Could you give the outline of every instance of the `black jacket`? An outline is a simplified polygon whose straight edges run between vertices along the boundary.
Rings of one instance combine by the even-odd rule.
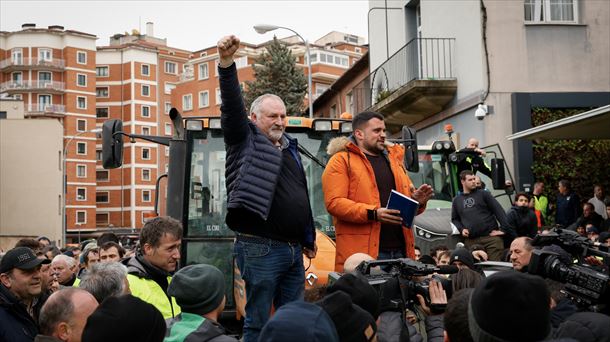
[[[508,223],[516,233],[517,237],[526,236],[532,238],[534,238],[537,233],[537,219],[536,215],[533,210],[528,207],[512,206],[507,212],[507,219]]]
[[[36,323],[27,311],[24,305],[17,300],[17,299],[4,285],[0,284],[0,342],[10,342],[33,341],[38,333],[38,328]]]
[[[554,338],[574,338],[581,342],[610,342],[610,317],[607,316],[600,313],[586,312],[579,312],[567,318],[554,333]]]
[[[226,206],[230,209],[245,209],[257,215],[264,220],[268,218],[281,168],[283,155],[281,151],[249,120],[243,100],[237,76],[236,65],[232,64],[229,68],[218,68],[222,102],[221,109],[221,125],[223,130],[227,153],[225,167],[225,171],[228,202]],[[304,247],[313,248],[315,237],[313,218],[310,213],[309,225],[301,243]],[[288,149],[301,166],[301,159],[297,149],[297,141],[284,133],[289,145]],[[241,232],[257,235],[255,231],[243,231]]]

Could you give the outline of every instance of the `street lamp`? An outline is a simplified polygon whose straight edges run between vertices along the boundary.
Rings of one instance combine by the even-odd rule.
[[[309,45],[308,41],[303,38],[300,34],[293,30],[289,28],[280,26],[272,25],[260,24],[253,27],[257,33],[262,34],[278,29],[284,29],[292,32],[304,42],[306,47],[306,51],[308,64],[308,96],[309,118],[313,118],[313,109],[312,86],[312,80],[311,57],[310,52]]]
[[[62,247],[65,247],[66,243],[67,222],[66,211],[67,184],[67,174],[66,165],[67,157],[66,157],[68,149],[73,140],[78,137],[86,133],[100,133],[102,130],[99,128],[86,131],[82,131],[71,137],[67,142],[64,148],[62,158],[63,170],[62,193],[63,198],[62,215]],[[79,236],[80,234],[80,228],[79,230]],[[80,235],[79,238],[80,241]]]

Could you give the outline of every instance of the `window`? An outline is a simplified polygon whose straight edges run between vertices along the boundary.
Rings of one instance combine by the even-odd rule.
[[[42,71],[38,72],[38,77],[39,87],[41,88],[48,87],[52,85],[52,73],[50,72],[45,72]]]
[[[168,146],[165,146],[165,156],[167,157],[169,156],[169,152],[170,150]]]
[[[165,73],[174,74],[178,73],[177,72],[176,69],[177,71],[176,63],[172,62],[165,61]]]
[[[77,108],[80,109],[85,109],[87,108],[87,104],[86,97],[78,96],[77,99]]]
[[[108,203],[109,201],[109,192],[107,191],[99,191],[97,192],[96,193],[96,203]]]
[[[109,88],[107,87],[96,87],[96,97],[101,98],[108,98],[109,96]]]
[[[80,178],[86,178],[87,169],[86,165],[78,165],[76,166],[77,170],[77,177]]]
[[[210,78],[209,77],[208,63],[206,61],[205,63],[199,64],[199,79],[201,80]]]
[[[96,225],[99,226],[105,226],[109,224],[109,213],[96,213]]]
[[[77,63],[80,64],[86,64],[87,62],[87,56],[86,52],[82,51],[78,51],[77,54]]]
[[[23,72],[15,72],[13,73],[12,74],[12,78],[13,84],[17,85],[21,85],[23,80],[22,73]]]
[[[52,50],[50,49],[45,48],[41,48],[38,50],[38,54],[39,62],[47,61],[51,61],[52,59]]]
[[[326,91],[329,87],[329,85],[316,83],[315,86],[315,90],[314,99],[318,97]]]
[[[142,134],[145,135],[150,135],[150,127],[148,127],[144,126],[143,128],[142,126]]]
[[[222,101],[221,98],[220,89],[218,88],[217,87],[215,91],[216,99],[216,105],[221,105]]]
[[[142,169],[142,180],[145,181],[150,181],[150,169]]]
[[[164,171],[167,175],[168,171],[168,166],[169,166],[166,162],[164,169],[166,171]]]
[[[77,188],[76,200],[79,201],[85,201],[86,199],[86,188]]]
[[[87,129],[87,124],[86,120],[82,119],[77,119],[77,131],[80,132],[85,132]]]
[[[97,170],[96,173],[96,181],[99,182],[105,182],[109,181],[109,170]]]
[[[165,135],[172,135],[172,127],[170,123],[165,123]]]
[[[164,86],[165,94],[171,94],[172,90],[176,88],[176,85],[174,84],[168,83],[166,82]]]
[[[0,111],[0,119],[6,119],[7,117],[7,112],[5,111]]]
[[[109,116],[109,108],[107,107],[99,107],[101,108],[96,108],[96,117],[99,118],[108,118]]]
[[[241,57],[234,59],[235,64],[237,69],[243,68],[247,66],[247,56],[242,56],[244,57]]]
[[[85,74],[77,74],[77,85],[82,87],[86,87],[87,85],[87,78]]]
[[[52,105],[52,99],[51,95],[40,95],[38,96],[39,110],[45,110]]]
[[[218,77],[219,75],[218,70],[220,61],[219,63],[219,59],[215,59],[215,76]]]
[[[99,77],[108,77],[109,75],[109,67],[107,66],[98,66],[100,67],[96,67],[96,76]]]
[[[348,112],[353,114],[354,112],[354,111],[353,93],[349,92],[346,96],[346,104],[347,110]]]
[[[13,64],[18,65],[24,64],[23,63],[23,53],[21,48],[14,48],[16,49],[12,49],[11,55]]]
[[[183,95],[183,110],[185,111],[194,109],[192,107],[192,94],[186,94],[188,95]]]
[[[148,148],[142,148],[142,159],[145,160],[150,160],[150,149]]]
[[[147,64],[142,64],[141,67],[141,74],[144,76],[149,76],[150,74],[150,66]]]
[[[146,96],[146,97],[150,96],[150,86],[148,85],[142,85],[142,92],[141,90],[142,96]]]
[[[578,12],[577,0],[525,0],[524,7],[525,5],[525,22],[563,22],[572,23],[577,22]]]
[[[102,161],[103,157],[103,155],[102,150],[96,149],[96,161]]]
[[[356,47],[354,48],[356,53],[361,53],[361,48],[360,47]]]
[[[165,102],[164,104],[165,110],[165,114],[169,114],[171,110],[172,107],[171,102]]]
[[[150,107],[148,106],[142,106],[141,109],[141,116],[146,118],[150,117]]]
[[[151,200],[151,191],[149,190],[142,190],[142,202],[150,202]]]
[[[335,104],[331,106],[330,111],[330,117],[332,118],[336,118],[337,116],[337,109],[336,104]]]
[[[337,66],[346,67],[348,67],[349,63],[349,58],[341,55],[337,55],[325,52],[319,52],[317,53],[312,55],[312,63],[316,62],[317,61],[318,53],[319,55],[319,61],[322,63],[329,64]]]
[[[77,154],[82,155],[86,154],[87,150],[87,146],[86,142],[77,142]]]
[[[199,108],[208,107],[209,105],[209,93],[207,90],[199,93]]]
[[[76,223],[78,224],[82,224],[86,223],[86,211],[77,211],[76,214]]]

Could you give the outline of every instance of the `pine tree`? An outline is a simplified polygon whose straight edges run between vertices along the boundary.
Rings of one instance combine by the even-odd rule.
[[[267,47],[267,51],[262,54],[257,60],[254,70],[255,80],[246,82],[247,87],[244,93],[245,102],[248,109],[250,108],[250,104],[259,96],[268,93],[274,94],[282,98],[286,106],[287,116],[301,116],[304,111],[304,98],[307,91],[307,81],[302,70],[296,67],[296,59],[292,54],[289,48],[274,37],[273,42]]]

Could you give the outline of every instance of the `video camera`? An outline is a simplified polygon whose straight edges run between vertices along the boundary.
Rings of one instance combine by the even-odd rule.
[[[599,304],[610,304],[610,296],[609,285],[610,277],[606,274],[596,271],[590,267],[576,264],[569,265],[560,260],[559,254],[549,251],[533,249],[527,272],[564,283],[566,292],[576,304],[582,307],[586,307]]]
[[[407,306],[411,303],[416,302],[416,295],[419,294],[423,296],[429,306],[430,305],[429,286],[430,279],[414,279],[414,277],[421,277],[436,273],[441,274],[450,274],[459,272],[457,266],[437,266],[425,264],[406,258],[399,259],[364,261],[356,268],[378,292],[383,302],[384,298],[395,304],[396,308],[403,305]],[[447,295],[450,299],[452,288],[450,280],[434,274],[433,278],[441,283]],[[378,267],[386,271],[370,272]]]
[[[605,265],[610,265],[610,258],[609,247],[607,244],[599,243],[595,243],[573,231],[559,228],[553,228],[545,235],[540,234],[535,237],[532,242],[532,246],[544,246],[557,245],[569,253],[581,263],[585,257],[593,256],[602,258]]]

